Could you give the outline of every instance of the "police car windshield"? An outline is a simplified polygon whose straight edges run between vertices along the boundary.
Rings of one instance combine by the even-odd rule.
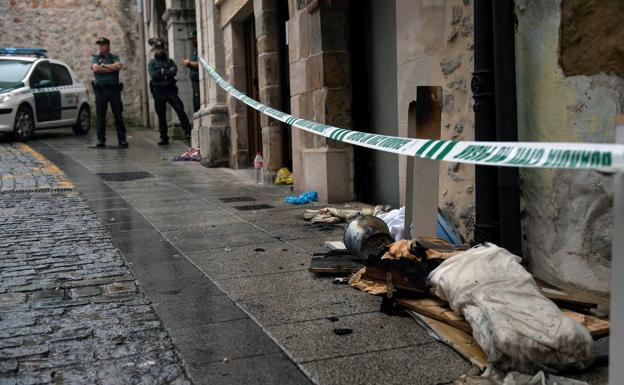
[[[12,60],[4,60],[0,59],[0,89],[14,87],[20,84],[24,79],[29,70],[33,63],[28,61]]]

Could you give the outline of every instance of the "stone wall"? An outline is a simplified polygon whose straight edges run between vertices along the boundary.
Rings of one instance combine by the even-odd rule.
[[[614,117],[621,113],[624,105],[624,79],[612,73],[596,72],[595,66],[591,68],[565,60],[569,73],[586,73],[591,76],[580,75],[566,76],[560,65],[560,41],[562,6],[561,0],[540,1],[516,0],[516,14],[518,22],[516,37],[516,55],[518,102],[518,123],[520,141],[614,142]],[[609,291],[612,220],[612,178],[596,172],[537,170],[522,169],[521,174],[524,212],[523,216],[524,254],[530,263],[531,270],[540,277],[602,292]],[[583,7],[563,7],[568,13],[563,20],[579,25],[586,23],[585,17],[600,13],[603,2],[583,2]],[[584,54],[598,64],[610,61],[599,53],[602,48],[597,42],[610,44],[609,40],[597,39]],[[609,20],[620,20],[624,13],[620,6],[619,11],[609,15]],[[604,65],[597,71],[618,70]],[[582,32],[592,37],[590,29]],[[571,31],[564,25],[563,31]]]
[[[285,26],[280,24],[277,2],[273,0],[254,0],[254,14],[255,18],[258,60],[259,101],[267,105],[282,110],[282,101],[281,56],[285,51],[280,49],[280,36],[278,31]],[[264,114],[260,114],[260,120],[262,140],[262,152],[265,164],[270,170],[278,170],[284,165],[283,154],[283,148],[286,144],[282,143],[283,130],[288,128],[278,121]]]
[[[441,139],[474,140],[474,117],[470,87],[470,81],[473,69],[473,3],[469,0],[420,1],[408,0],[397,0],[397,75],[399,136],[407,136],[408,112],[409,103],[416,98],[416,86],[442,86],[442,116]],[[440,167],[440,188],[439,205],[457,226],[466,240],[472,239],[474,226],[474,167],[466,164],[441,162]],[[405,159],[401,159],[399,171],[401,196],[404,202],[405,182]]]
[[[141,116],[139,62],[140,51],[136,7],[136,2],[123,0],[1,0],[0,6],[0,46],[29,47],[40,47],[47,48],[49,57],[63,61],[71,67],[89,90],[90,102],[95,102],[90,85],[92,74],[90,67],[91,55],[98,51],[95,42],[100,35],[110,38],[112,52],[118,54],[124,67],[121,73],[121,78],[125,85],[123,93],[124,115],[127,124],[139,124]]]
[[[225,91],[218,86],[204,70],[199,70],[201,106],[199,111],[194,116],[192,142],[193,147],[199,146],[201,150],[202,164],[213,167],[229,165],[230,141],[228,123],[229,119]],[[223,40],[223,35],[220,25],[220,17],[219,10],[212,1],[196,1],[196,11],[198,38],[198,54],[206,60],[219,74],[225,74],[224,68],[225,62]]]
[[[349,1],[323,2],[313,2],[289,0],[290,19],[287,24],[288,29],[291,112],[295,116],[338,127],[351,128],[351,110],[352,106],[350,60],[350,29],[348,13]],[[354,195],[353,180],[353,151],[351,146],[297,129],[293,129],[292,135],[294,184],[296,192],[311,190],[317,191],[321,202],[343,202],[352,200]]]

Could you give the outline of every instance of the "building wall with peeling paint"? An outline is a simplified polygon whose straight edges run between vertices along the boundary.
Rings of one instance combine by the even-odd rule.
[[[549,0],[545,1],[516,0],[517,31],[516,36],[516,55],[519,137],[522,141],[614,142],[614,117],[622,112],[624,101],[624,79],[610,72],[608,67],[596,74],[566,76],[560,65],[562,6],[568,13],[564,19],[581,26],[580,18],[591,16],[592,8],[603,6],[602,2],[589,1],[582,5],[583,14],[575,13],[574,1]],[[522,169],[521,176],[523,203],[523,220],[524,252],[531,269],[535,274],[548,280],[566,283],[601,292],[609,291],[612,220],[612,178],[596,172],[537,170]],[[602,58],[586,50],[586,57],[598,63]],[[614,20],[621,20],[624,13],[609,16]],[[591,37],[591,27],[580,33]],[[573,41],[577,43],[584,39],[576,37]],[[597,39],[598,44],[604,39]]]
[[[399,136],[407,136],[408,112],[409,103],[416,99],[416,86],[441,86],[443,91],[441,139],[474,140],[474,117],[470,87],[470,82],[473,70],[473,3],[469,0],[397,0],[397,76]],[[440,188],[439,205],[457,226],[466,240],[473,239],[474,219],[474,167],[470,165],[442,162],[440,166]],[[405,159],[401,160],[399,170],[401,192],[405,192]]]
[[[100,35],[110,38],[112,52],[118,54],[124,67],[121,73],[121,79],[125,86],[123,93],[124,115],[128,125],[139,121],[141,113],[140,93],[139,58],[140,51],[136,7],[136,1],[120,0],[1,0],[0,5],[0,46],[21,47],[47,47],[49,56],[67,63],[72,68],[83,83],[88,87],[92,104],[94,99],[90,84],[93,75],[90,69],[91,55],[98,51],[95,42]]]

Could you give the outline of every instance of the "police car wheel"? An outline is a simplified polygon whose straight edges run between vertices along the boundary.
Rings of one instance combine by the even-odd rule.
[[[13,135],[16,140],[21,141],[26,141],[30,139],[33,135],[34,131],[34,120],[33,113],[30,107],[23,105],[18,108],[15,119]]]
[[[91,125],[91,117],[90,110],[88,105],[83,105],[79,111],[79,112],[76,124],[73,126],[73,130],[76,135],[84,135],[88,133]]]

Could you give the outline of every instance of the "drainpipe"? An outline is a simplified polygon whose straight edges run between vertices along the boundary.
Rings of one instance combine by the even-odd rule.
[[[147,73],[145,38],[145,28],[144,7],[143,0],[137,0],[137,6],[139,30],[140,57],[139,58],[140,73],[141,93],[142,127],[149,127],[149,104],[147,88],[147,78],[146,71]]]
[[[475,137],[477,141],[518,141],[516,102],[514,26],[514,0],[474,0],[474,71],[471,85],[474,99],[475,123]],[[521,255],[520,207],[519,173],[518,168],[475,166],[475,189],[476,199],[475,242],[489,241],[497,244],[517,255]]]
[[[480,141],[496,141],[495,111],[493,41],[492,12],[492,0],[475,0],[474,5],[474,71],[471,83],[474,102],[475,122],[475,140]],[[499,228],[499,210],[497,188],[497,171],[496,167],[475,166],[475,241],[479,243],[487,241],[500,245]]]
[[[496,135],[498,141],[518,141],[516,89],[515,52],[515,34],[514,27],[515,21],[513,0],[493,0],[492,5],[494,74],[495,94]],[[498,179],[498,194],[500,237],[501,246],[518,256],[522,254],[521,235],[519,169],[515,167],[498,167],[497,173]]]

